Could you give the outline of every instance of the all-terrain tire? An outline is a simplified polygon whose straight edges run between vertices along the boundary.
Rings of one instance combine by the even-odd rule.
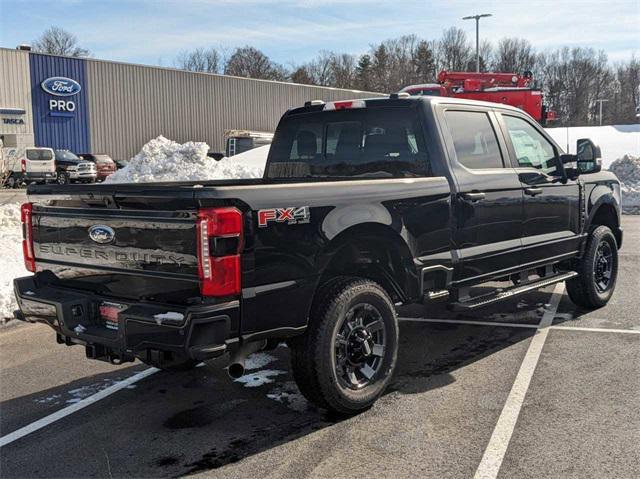
[[[595,309],[605,306],[610,299],[615,289],[618,269],[618,257],[617,242],[611,230],[606,226],[598,226],[590,234],[584,254],[578,262],[576,269],[578,276],[568,281],[566,287],[568,294],[573,303],[586,309]],[[596,279],[598,275],[598,268],[602,268],[599,251],[606,249],[610,254],[610,277],[605,288]]]
[[[383,393],[391,379],[397,362],[398,337],[398,324],[394,305],[385,290],[378,284],[370,280],[351,277],[340,277],[332,280],[321,287],[312,307],[309,326],[305,334],[290,341],[291,359],[293,375],[300,390],[307,399],[322,408],[341,414],[354,414],[369,408]],[[356,310],[371,312],[376,319],[369,322],[361,321],[364,326],[368,325],[379,328],[375,334],[377,338],[384,338],[384,347],[376,346],[378,359],[368,356],[377,368],[371,378],[361,377],[363,383],[357,387],[345,380],[338,370],[347,371],[338,366],[340,359],[336,357],[338,338],[343,338],[342,333],[348,320]],[[371,370],[366,367],[366,372],[371,375]]]

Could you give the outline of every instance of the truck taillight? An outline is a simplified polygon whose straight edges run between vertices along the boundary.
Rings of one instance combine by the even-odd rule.
[[[219,208],[206,208],[198,210],[197,231],[198,265],[201,294],[205,296],[225,296],[239,294],[241,290],[241,277],[240,254],[242,247],[243,219],[242,214],[238,209],[231,207],[221,207]]]
[[[26,160],[22,159],[21,162],[21,169],[22,173],[26,173]]]
[[[33,244],[33,234],[32,211],[32,203],[24,203],[21,207],[21,218],[23,233],[23,240],[22,244],[23,248],[23,255],[25,267],[29,272],[35,272],[35,260]]]

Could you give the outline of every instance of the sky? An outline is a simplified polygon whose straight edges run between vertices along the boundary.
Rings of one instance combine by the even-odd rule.
[[[81,46],[89,49],[95,58],[153,65],[174,66],[176,57],[180,52],[200,47],[216,46],[229,52],[238,46],[250,45],[261,49],[273,60],[288,66],[304,63],[323,50],[360,54],[366,52],[371,44],[412,33],[428,40],[438,38],[444,29],[454,25],[466,30],[471,41],[475,41],[475,22],[460,20],[463,16],[490,12],[494,17],[481,19],[481,38],[496,42],[503,37],[514,36],[527,38],[538,51],[564,46],[583,46],[605,51],[612,62],[628,60],[634,53],[640,58],[640,0],[555,0],[448,1],[440,0],[402,1],[347,0],[64,0],[0,0],[0,47],[14,48],[18,43],[30,43],[52,24],[75,33]]]

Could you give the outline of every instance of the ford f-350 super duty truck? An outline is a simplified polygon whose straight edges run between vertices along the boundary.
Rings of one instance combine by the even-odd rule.
[[[162,369],[185,369],[228,352],[230,376],[243,375],[245,358],[252,353],[288,341],[293,373],[302,393],[322,408],[352,414],[369,407],[383,393],[395,369],[398,345],[398,327],[395,306],[413,302],[448,301],[450,308],[467,311],[565,280],[570,299],[584,308],[598,308],[607,303],[613,293],[618,269],[617,252],[622,243],[619,182],[612,173],[600,171],[599,150],[590,140],[578,140],[578,155],[567,155],[528,114],[509,106],[465,100],[395,94],[388,98],[331,102],[312,101],[286,112],[278,125],[262,179],[142,184],[55,185],[31,186],[22,209],[25,265],[35,274],[15,280],[19,320],[44,322],[55,330],[58,343],[84,345],[87,357],[119,363],[137,359]],[[472,287],[497,280],[508,283],[492,293]]]

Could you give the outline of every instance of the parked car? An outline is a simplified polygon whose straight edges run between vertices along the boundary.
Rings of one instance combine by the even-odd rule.
[[[224,134],[225,146],[225,151],[224,156],[229,157],[239,154],[264,145],[271,144],[274,134],[270,132],[266,132],[245,130],[225,130]]]
[[[76,155],[68,150],[59,149],[55,151],[55,158],[57,178],[58,184],[67,184],[73,182],[77,182],[92,183],[96,181],[97,175],[96,165],[91,161],[84,161]]]
[[[517,108],[500,104],[439,97],[392,97],[326,103],[315,101],[287,111],[280,121],[269,153],[264,178],[148,184],[109,184],[68,187],[53,185],[28,187],[30,203],[22,205],[25,235],[24,262],[35,275],[14,280],[21,320],[45,322],[56,331],[58,343],[84,345],[87,357],[119,363],[137,359],[162,369],[188,369],[205,360],[230,352],[228,371],[233,378],[243,374],[246,355],[288,341],[294,378],[303,394],[322,408],[353,414],[371,406],[388,386],[396,366],[399,342],[395,305],[445,300],[453,310],[469,311],[566,280],[570,300],[590,310],[605,305],[614,293],[623,234],[620,225],[620,184],[613,173],[600,171],[599,150],[589,139],[578,140],[579,155],[567,155],[532,117]]]
[[[97,172],[97,181],[102,181],[109,176],[115,172],[117,168],[115,162],[109,155],[103,154],[82,153],[77,155],[83,160],[90,161],[96,164]]]
[[[114,161],[116,165],[116,169],[121,169],[127,166],[128,165],[128,161],[126,160],[116,160],[118,159],[114,160]]]
[[[4,171],[2,172],[3,182],[3,186],[14,188],[23,184],[38,183],[45,183],[56,179],[54,156],[54,151],[50,148],[28,147],[26,148],[3,148],[4,164]]]

